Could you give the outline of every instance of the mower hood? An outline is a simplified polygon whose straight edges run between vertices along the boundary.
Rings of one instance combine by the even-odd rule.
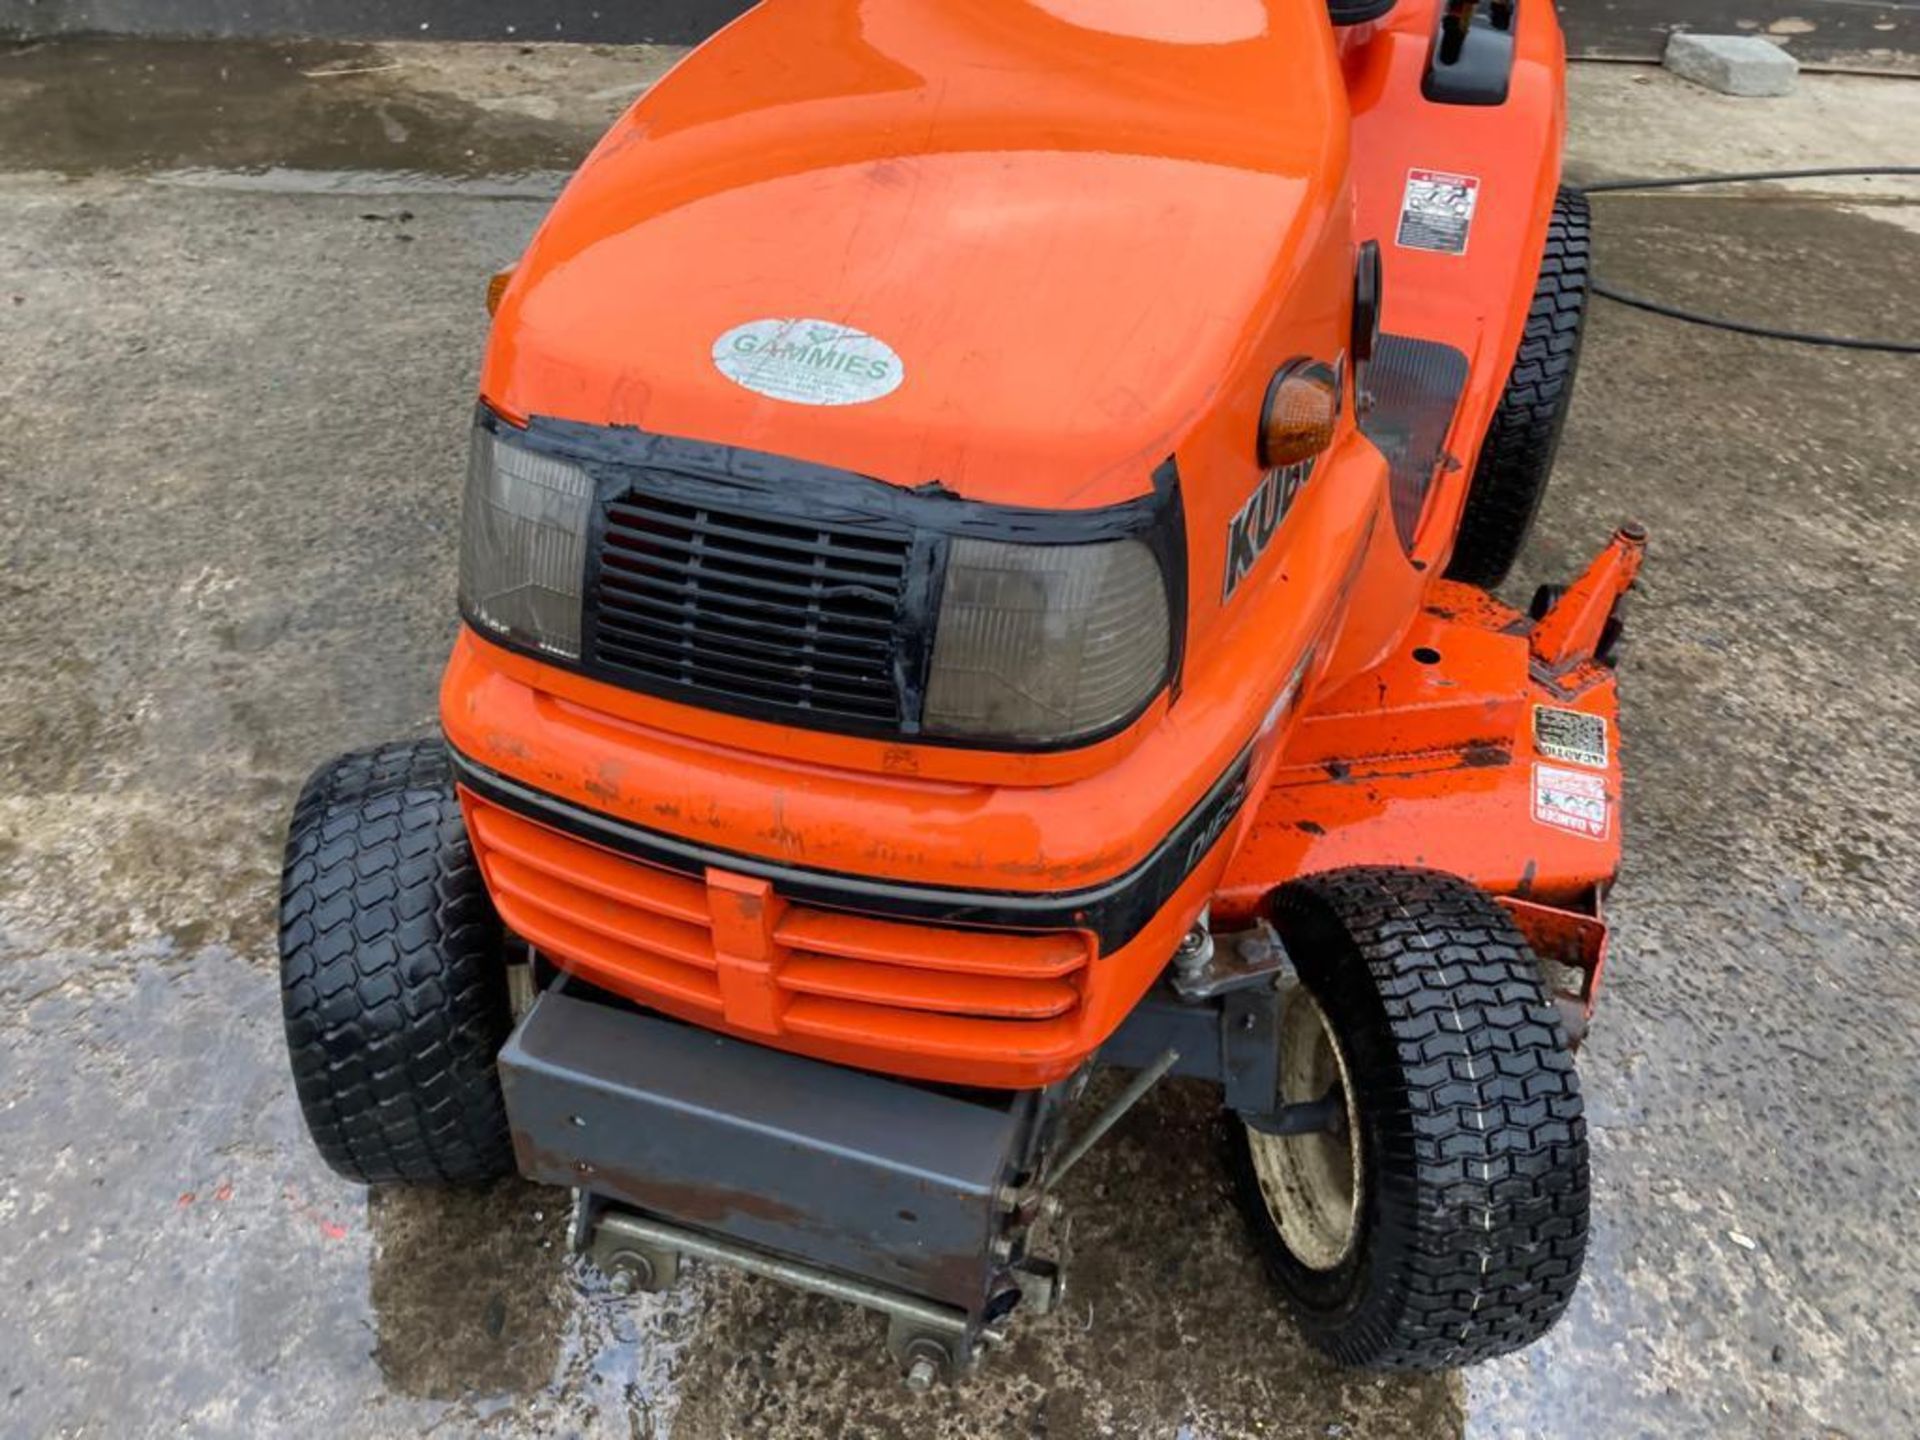
[[[1324,15],[1283,0],[768,0],[696,53],[613,127],[563,194],[509,284],[489,346],[482,393],[512,420],[541,415],[725,442],[996,502],[1080,508],[1140,494],[1153,467],[1218,397],[1221,380],[1267,329],[1315,249],[1342,220],[1346,104]]]

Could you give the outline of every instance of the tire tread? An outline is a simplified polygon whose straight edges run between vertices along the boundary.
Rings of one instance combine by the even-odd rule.
[[[1580,1085],[1558,1010],[1548,995],[1539,963],[1503,909],[1480,889],[1448,874],[1394,868],[1356,868],[1305,878],[1280,891],[1275,916],[1286,934],[1285,906],[1329,915],[1350,937],[1365,976],[1336,977],[1340,958],[1296,956],[1310,987],[1363,984],[1377,1001],[1372,1040],[1355,1056],[1368,1124],[1387,1160],[1375,1176],[1374,1240],[1382,1259],[1356,1299],[1332,1315],[1296,1306],[1310,1340],[1342,1364],[1373,1369],[1428,1370],[1462,1366],[1519,1349],[1545,1333],[1566,1311],[1583,1266],[1590,1205],[1587,1138]],[[1278,1233],[1262,1209],[1254,1227],[1271,1264]],[[1273,1272],[1285,1287],[1285,1265]]]
[[[508,1028],[499,925],[468,843],[444,745],[436,739],[391,744],[342,756],[314,773],[296,801],[283,864],[280,918],[283,1013],[296,1090],[307,1125],[324,1160],[339,1173],[362,1182],[464,1182],[490,1179],[513,1170],[512,1147],[494,1061]]]
[[[1591,234],[1589,203],[1583,193],[1563,188],[1557,196],[1534,294],[1518,351],[1479,455],[1447,576],[1491,589],[1507,577],[1529,533],[1552,470],[1577,371],[1589,293]]]

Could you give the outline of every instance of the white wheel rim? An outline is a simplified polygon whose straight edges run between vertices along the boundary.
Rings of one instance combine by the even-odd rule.
[[[1346,1123],[1336,1132],[1273,1137],[1248,1128],[1248,1138],[1255,1171],[1266,1208],[1288,1250],[1308,1269],[1325,1272],[1337,1268],[1351,1253],[1358,1237],[1364,1185],[1358,1116],[1344,1054],[1322,1010],[1304,986],[1294,985],[1282,1002],[1279,1099],[1282,1105],[1318,1101],[1336,1087]]]

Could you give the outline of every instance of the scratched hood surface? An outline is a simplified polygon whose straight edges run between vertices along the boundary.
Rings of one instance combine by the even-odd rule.
[[[1215,395],[1220,377],[1272,310],[1326,224],[1344,158],[1344,101],[1324,21],[1297,4],[1204,0],[1181,6],[1051,0],[769,0],[694,55],[613,127],[568,187],[521,265],[496,321],[482,385],[488,400],[514,418],[543,414],[736,443],[914,484],[937,480],[966,495],[1011,502],[1086,506],[1131,495]],[[746,329],[749,346],[782,319],[819,323],[781,333],[793,341],[851,331],[874,339],[832,405],[759,393],[720,372],[715,344]]]

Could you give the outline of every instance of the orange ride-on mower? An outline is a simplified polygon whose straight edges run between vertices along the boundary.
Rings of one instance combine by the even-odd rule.
[[[1527,1345],[1562,1314],[1581,1271],[1589,1211],[1588,1150],[1572,1052],[1596,999],[1621,830],[1614,654],[1645,536],[1622,527],[1583,573],[1521,613],[1492,597],[1532,522],[1570,396],[1587,293],[1587,205],[1559,185],[1564,45],[1548,0],[767,0],[686,59],[600,142],[499,287],[467,472],[458,636],[440,697],[443,737],[347,755],[311,779],[292,818],[281,910],[286,1026],[303,1113],[327,1162],[366,1183],[473,1182],[515,1171],[577,1192],[574,1241],[624,1291],[671,1285],[684,1258],[723,1263],[885,1312],[893,1356],[916,1386],[958,1371],[1063,1283],[1044,1253],[1062,1176],[1150,1084],[1171,1073],[1217,1084],[1252,1236],[1305,1335],[1338,1362],[1367,1367],[1452,1367]]]

